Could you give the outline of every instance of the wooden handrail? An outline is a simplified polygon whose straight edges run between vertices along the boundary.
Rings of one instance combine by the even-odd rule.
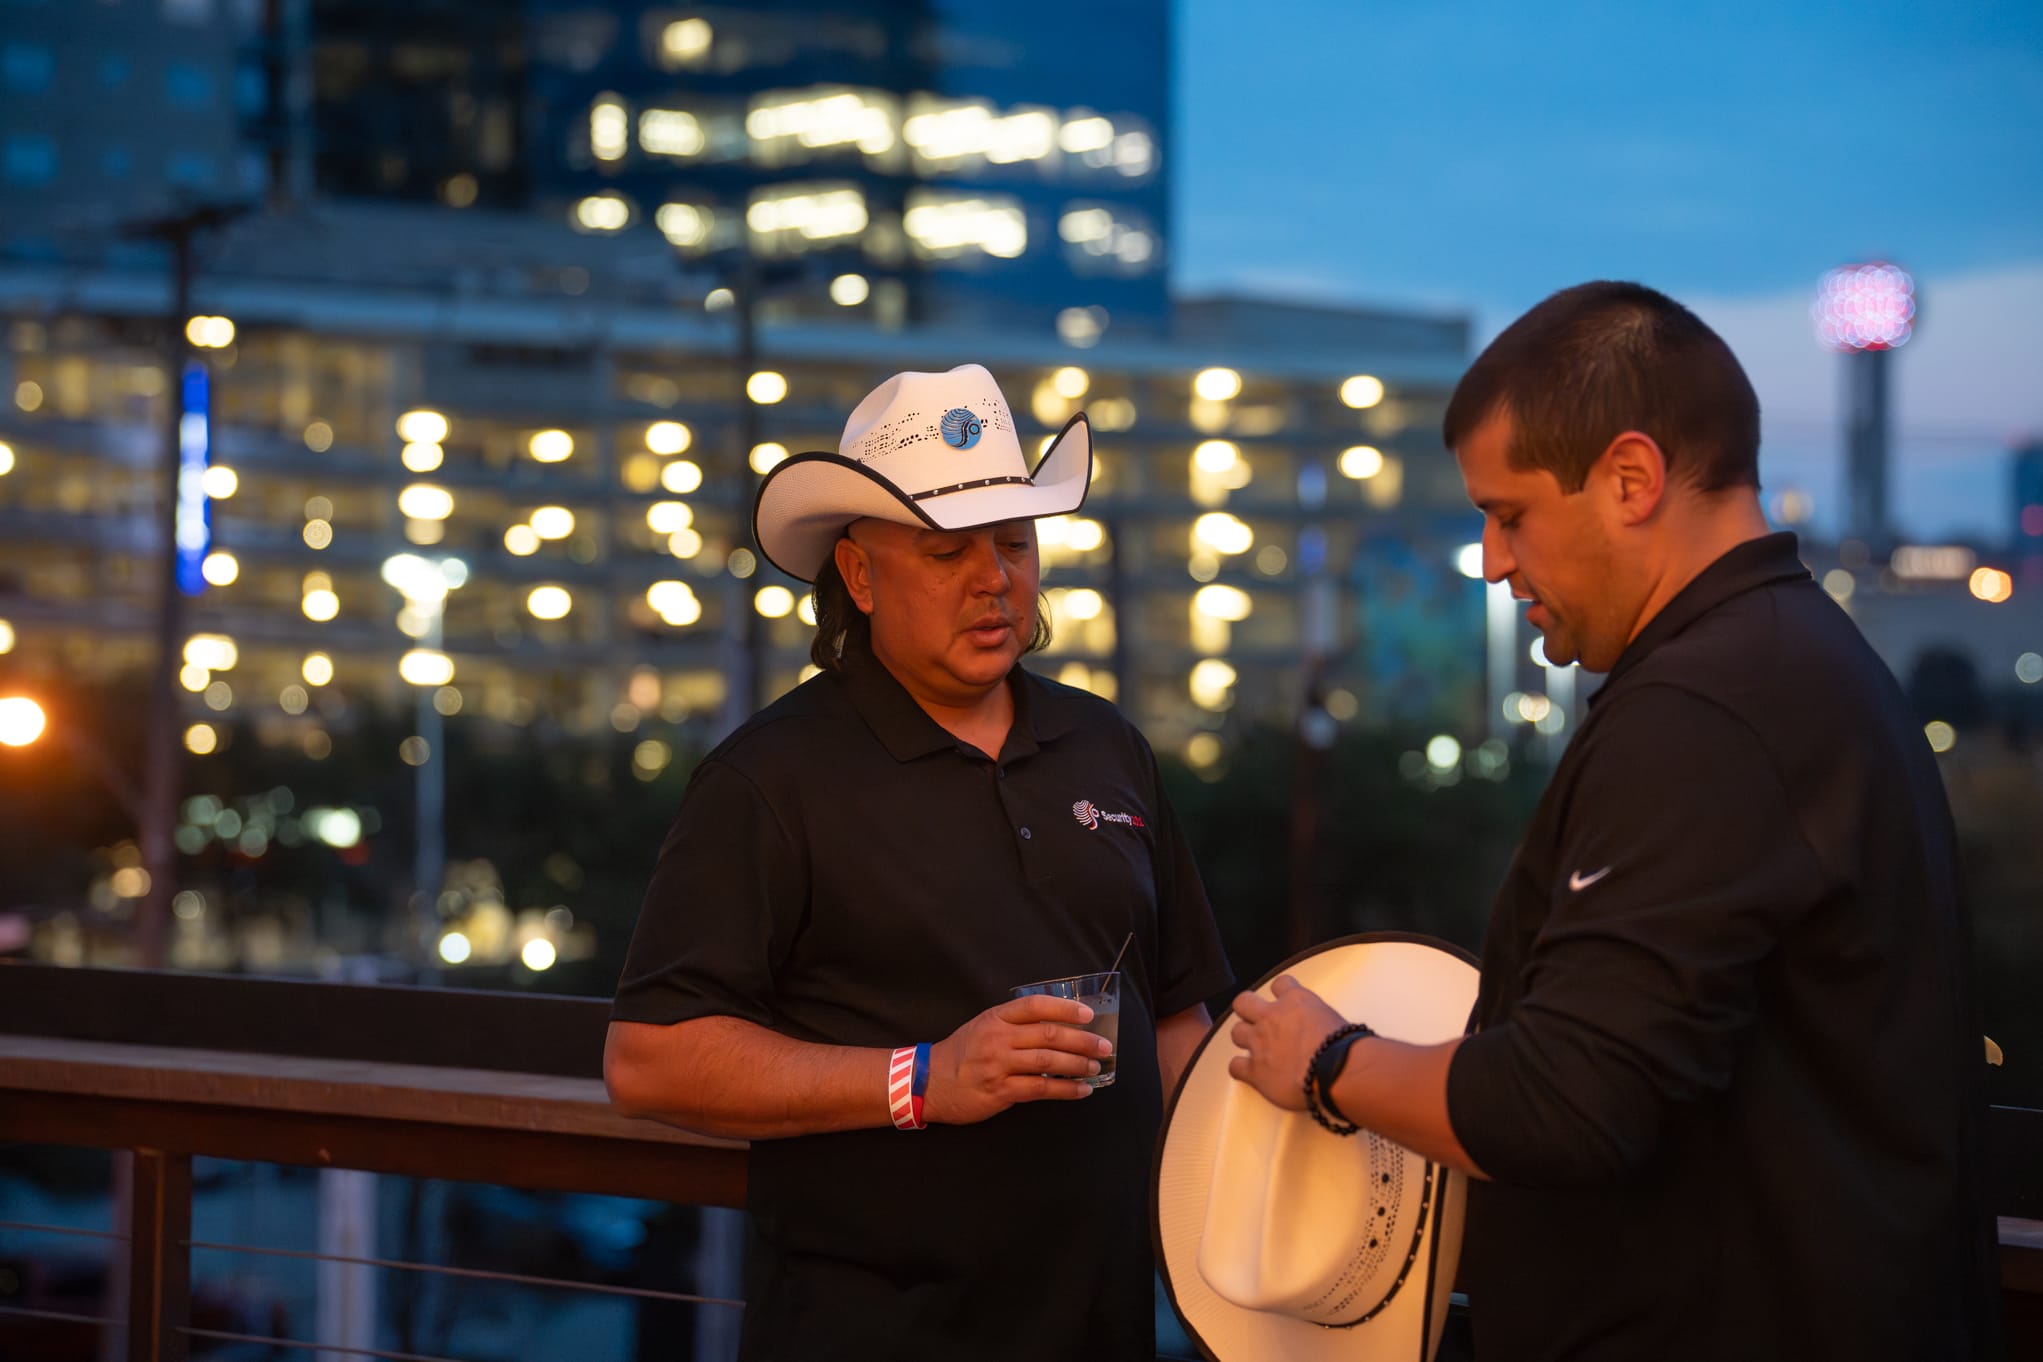
[[[430,1066],[0,1035],[0,1086],[10,1090],[251,1109],[347,1115],[726,1149],[745,1149],[744,1142],[703,1136],[615,1113],[599,1080]]]
[[[742,1206],[747,1145],[619,1115],[609,1106],[601,1080],[483,1070],[0,1035],[0,1140],[131,1148],[487,1182],[537,1189],[585,1191],[716,1206]]]

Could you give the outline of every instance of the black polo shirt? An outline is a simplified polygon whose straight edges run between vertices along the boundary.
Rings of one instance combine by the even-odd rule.
[[[1682,591],[1622,654],[1555,773],[1493,909],[1483,956],[1477,1034],[1463,1043],[1448,1074],[1449,1117],[1462,1145],[1495,1182],[1473,1185],[1463,1268],[1479,1357],[1519,1359],[1943,1359],[1985,1354],[1996,1316],[1991,1228],[1979,1192],[1982,1053],[1950,814],[1934,758],[1896,683],[1846,615],[1808,578],[1790,534],[1737,546]]]
[[[996,762],[938,726],[880,664],[869,661],[843,674],[822,673],[761,712],[700,763],[659,857],[612,1014],[620,1020],[664,1025],[714,1014],[742,1018],[804,1041],[884,1048],[940,1039],[1026,982],[1107,968],[1127,936],[1116,1082],[1080,1101],[1021,1104],[983,1123],[903,1133],[889,1128],[754,1142],[747,1200],[753,1227],[743,1359],[1154,1359],[1153,1273],[1145,1195],[1162,1102],[1153,1023],[1229,989],[1233,982],[1203,890],[1143,737],[1106,701],[1016,668],[1010,677],[1016,718]]]

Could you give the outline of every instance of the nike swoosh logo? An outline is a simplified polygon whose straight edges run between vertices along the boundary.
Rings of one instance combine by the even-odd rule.
[[[1610,873],[1612,866],[1607,866],[1602,869],[1586,876],[1580,871],[1573,872],[1570,877],[1569,884],[1571,891],[1578,892],[1598,882]]]

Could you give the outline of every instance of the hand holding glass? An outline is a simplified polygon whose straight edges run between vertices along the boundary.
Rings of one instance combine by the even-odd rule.
[[[1110,971],[1037,982],[1014,987],[1011,991],[1015,998],[1039,994],[1076,1000],[1092,1009],[1094,1019],[1078,1028],[1104,1037],[1114,1049],[1099,1060],[1100,1072],[1095,1076],[1079,1080],[1096,1089],[1114,1083],[1118,1040],[1120,971]]]

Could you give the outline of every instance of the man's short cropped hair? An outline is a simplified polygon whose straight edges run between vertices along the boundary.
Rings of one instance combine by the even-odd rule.
[[[1759,483],[1757,463],[1760,432],[1759,402],[1742,367],[1723,340],[1684,305],[1637,283],[1597,281],[1561,290],[1536,305],[1497,336],[1462,377],[1447,407],[1443,428],[1444,443],[1452,450],[1494,414],[1507,412],[1513,424],[1508,459],[1515,469],[1549,471],[1568,494],[1581,490],[1590,469],[1617,435],[1632,429],[1654,438],[1667,458],[1669,477],[1706,494]]]

